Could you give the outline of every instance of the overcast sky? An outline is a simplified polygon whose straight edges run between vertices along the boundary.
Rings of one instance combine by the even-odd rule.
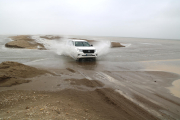
[[[180,39],[180,0],[0,0],[0,34],[49,34],[72,35],[83,35],[106,36],[134,37],[153,38],[165,38]]]

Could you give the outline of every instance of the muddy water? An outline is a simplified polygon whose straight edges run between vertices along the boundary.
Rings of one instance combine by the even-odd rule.
[[[96,62],[91,62],[87,61],[80,63],[76,61],[69,57],[61,55],[57,55],[58,51],[50,50],[38,50],[16,49],[10,49],[5,47],[4,44],[12,40],[6,36],[0,36],[0,62],[7,61],[14,61],[37,67],[53,69],[65,69],[69,67],[76,69],[80,69],[96,71],[138,71],[144,69],[158,70],[176,73],[180,75],[179,71],[180,50],[179,48],[180,44],[180,40],[166,40],[154,39],[132,38],[109,37],[75,36],[68,36],[72,38],[73,37],[94,40],[102,41],[102,45],[94,46],[99,47],[104,51],[103,45],[108,41],[116,41],[126,45],[126,47],[120,48],[108,48],[105,54],[99,57]],[[147,61],[145,65],[142,61]],[[56,43],[58,42],[53,42]],[[60,50],[62,49],[57,49]],[[163,62],[166,61],[168,62]]]

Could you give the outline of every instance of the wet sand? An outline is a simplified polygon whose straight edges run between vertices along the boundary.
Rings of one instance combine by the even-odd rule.
[[[135,120],[146,119],[152,120],[157,119],[170,119],[179,118],[180,105],[179,99],[170,95],[165,87],[170,85],[172,81],[180,78],[177,74],[160,71],[122,71],[121,69],[117,69],[112,71],[107,71],[95,70],[91,69],[98,63],[86,62],[88,63],[72,63],[73,67],[69,67],[65,69],[50,69],[46,68],[49,72],[54,74],[47,74],[25,79],[31,81],[31,82],[18,85],[14,85],[11,87],[0,87],[1,93],[0,91],[1,103],[0,101],[1,118],[19,119],[21,118],[42,119],[106,119],[104,120],[131,119]]]
[[[122,45],[118,42],[111,42],[111,47],[126,47]]]
[[[180,98],[168,89],[175,82],[180,79],[178,63],[179,64],[180,60],[157,61],[158,60],[150,61],[128,62],[114,62],[113,59],[110,61],[91,61],[77,62],[64,57],[62,61],[58,58],[44,59],[34,62],[25,63],[37,70],[49,71],[39,75],[29,76],[28,75],[24,78],[17,74],[21,79],[30,81],[31,82],[10,86],[12,87],[0,87],[0,118],[5,119],[20,119],[24,118],[31,119],[54,119],[52,120],[61,119],[73,119],[71,120],[88,119],[97,120],[101,119],[106,120],[144,120],[167,119],[169,120],[180,119]],[[2,66],[2,70],[7,71]],[[172,66],[177,63],[176,67]]]
[[[45,70],[41,70],[25,65],[21,64],[21,63],[6,61],[7,62],[2,62],[0,65],[0,87],[10,87],[10,86],[19,84],[26,83],[30,82],[30,80],[25,80],[25,78],[28,78],[33,77],[47,73],[53,74]]]
[[[30,35],[21,35],[17,36],[12,36],[10,37],[13,41],[6,43],[5,46],[11,48],[19,48],[32,49],[36,49],[45,50],[45,49],[44,45],[36,42],[32,39]]]

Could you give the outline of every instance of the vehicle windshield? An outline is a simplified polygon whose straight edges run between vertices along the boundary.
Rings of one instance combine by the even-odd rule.
[[[75,46],[90,46],[90,44],[88,42],[76,41],[75,42]]]

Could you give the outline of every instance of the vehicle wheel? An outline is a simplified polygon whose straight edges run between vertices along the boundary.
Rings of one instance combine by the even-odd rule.
[[[83,60],[80,58],[77,60],[80,62]]]

